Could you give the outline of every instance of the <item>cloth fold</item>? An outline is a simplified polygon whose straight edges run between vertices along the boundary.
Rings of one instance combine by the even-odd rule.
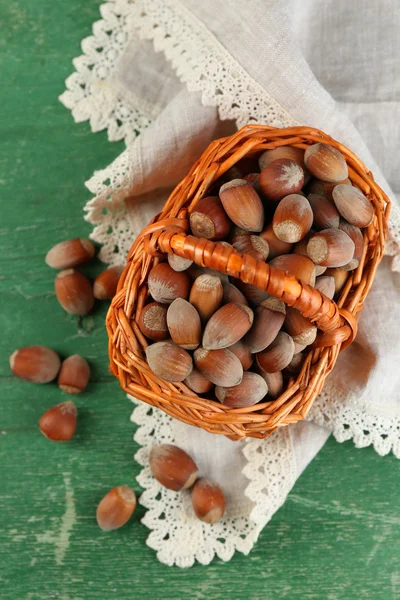
[[[319,127],[348,146],[363,159],[394,202],[388,248],[395,255],[400,246],[400,219],[395,197],[364,142],[365,138],[396,191],[400,189],[400,176],[393,159],[398,142],[396,87],[400,82],[395,59],[400,50],[398,31],[400,16],[395,10],[380,15],[380,30],[390,18],[392,37],[372,53],[368,35],[375,35],[378,8],[363,12],[361,0],[301,3],[297,0],[239,1],[118,0],[101,6],[103,20],[94,25],[94,35],[83,43],[85,55],[74,62],[77,70],[67,81],[67,89],[61,98],[77,120],[90,119],[94,129],[108,128],[110,139],[125,139],[128,147],[112,165],[94,174],[87,186],[96,197],[88,202],[86,219],[94,225],[93,238],[103,244],[100,257],[109,264],[122,263],[134,238],[160,208],[170,192],[213,138],[228,134],[247,122],[257,121],[278,126],[305,124]],[[373,445],[380,455],[392,451],[400,458],[400,378],[394,367],[400,359],[399,312],[400,277],[391,271],[390,259],[384,259],[361,316],[360,329],[355,343],[343,353],[309,414],[314,423],[303,423],[282,429],[266,440],[250,440],[239,445],[185,425],[143,404],[136,407],[131,419],[139,425],[135,438],[142,447],[135,458],[144,467],[138,479],[145,491],[140,500],[148,509],[143,521],[152,531],[147,541],[163,563],[184,566],[210,562],[215,554],[228,561],[235,550],[247,553],[274,512],[280,507],[296,480],[322,446],[332,430],[339,441],[353,438],[357,446]],[[210,528],[194,519],[188,497],[161,489],[148,472],[148,450],[155,441],[175,442],[197,457],[202,473],[220,482],[227,493],[229,510],[217,528]],[[366,55],[376,67],[371,74],[365,66]],[[311,69],[315,71],[329,90],[322,87]],[[363,137],[351,123],[353,116]],[[348,31],[353,21],[358,26]],[[368,105],[363,102],[366,89]]]

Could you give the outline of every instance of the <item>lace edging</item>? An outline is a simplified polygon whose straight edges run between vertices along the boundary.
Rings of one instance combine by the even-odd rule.
[[[131,16],[131,5],[129,0],[115,0],[100,6],[100,11],[103,18],[93,24],[93,35],[83,39],[81,45],[83,54],[72,61],[76,71],[66,79],[66,91],[58,98],[72,113],[75,122],[89,121],[92,131],[96,132],[107,129],[109,141],[117,141],[124,140],[127,145],[133,141],[140,131],[146,128],[152,122],[146,115],[142,107],[126,102],[112,80],[112,75],[121,56],[132,37]]]
[[[314,423],[331,430],[337,442],[352,440],[357,448],[363,448],[372,445],[374,449],[380,456],[385,456],[391,452],[400,459],[400,416],[379,414],[378,409],[368,407],[368,412],[355,402],[349,403],[338,390],[330,388],[324,388],[314,403],[307,418]]]
[[[246,515],[244,507],[242,514],[229,516],[229,507],[227,516],[211,527],[195,518],[191,504],[189,492],[176,493],[162,487],[151,474],[148,462],[149,451],[153,443],[173,443],[185,448],[185,436],[179,435],[179,442],[175,437],[172,418],[161,411],[140,402],[134,408],[131,419],[138,427],[133,439],[141,446],[134,458],[143,468],[137,478],[144,491],[138,500],[147,510],[142,522],[151,530],[146,543],[157,552],[157,558],[163,563],[170,566],[189,567],[196,561],[205,565],[210,563],[215,556],[224,561],[229,561],[236,550],[247,555],[257,540],[261,530],[275,512],[284,502],[288,493],[295,481],[294,456],[290,440],[290,433],[284,428],[266,440],[251,440],[244,445],[243,452],[248,461],[243,472],[250,481],[245,493],[249,500]],[[136,399],[128,396],[136,405]]]

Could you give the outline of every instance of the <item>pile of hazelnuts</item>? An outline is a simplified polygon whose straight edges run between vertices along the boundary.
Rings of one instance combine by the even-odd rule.
[[[191,260],[170,254],[164,262],[159,262],[150,271],[147,282],[149,297],[137,319],[149,367],[159,378],[175,383],[188,395],[204,395],[231,408],[242,408],[278,398],[291,378],[300,372],[309,346],[316,340],[317,327],[297,310],[254,286],[212,270],[196,266]],[[331,298],[338,298],[350,275],[361,263],[366,246],[363,230],[374,220],[374,204],[348,179],[348,166],[341,152],[329,144],[316,143],[306,149],[284,146],[265,151],[259,156],[242,159],[214,184],[209,195],[199,200],[190,213],[190,233],[194,236],[220,242],[237,253],[249,255],[291,274]]]

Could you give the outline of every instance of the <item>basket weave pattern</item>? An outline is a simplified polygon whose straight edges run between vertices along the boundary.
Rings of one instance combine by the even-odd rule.
[[[373,280],[376,269],[383,255],[390,207],[389,199],[375,182],[371,173],[351,151],[319,130],[305,127],[278,129],[260,125],[247,125],[231,136],[213,142],[171,194],[162,211],[138,237],[131,248],[117,291],[107,315],[106,324],[109,337],[109,353],[112,373],[119,379],[122,388],[131,395],[162,410],[183,422],[201,427],[209,432],[226,435],[234,440],[249,437],[264,438],[281,426],[297,422],[305,418],[315,398],[321,390],[326,377],[333,368],[339,352],[352,342],[356,334],[358,317]],[[315,343],[309,348],[300,373],[290,379],[286,388],[278,399],[239,409],[228,408],[218,402],[199,397],[182,383],[169,383],[156,376],[147,365],[144,351],[148,344],[141,332],[136,321],[148,297],[147,278],[150,271],[169,252],[192,260],[198,265],[212,268],[260,288],[298,310],[318,325],[319,332]],[[340,150],[348,164],[350,181],[364,193],[374,206],[375,216],[373,223],[364,230],[364,252],[358,268],[351,272],[337,302],[332,301],[318,291],[287,273],[218,243],[189,235],[189,215],[201,198],[206,196],[215,181],[242,158],[284,145],[289,145],[304,149],[317,142],[329,144]]]

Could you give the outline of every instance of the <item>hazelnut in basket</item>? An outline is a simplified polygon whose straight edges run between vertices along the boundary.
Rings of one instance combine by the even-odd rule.
[[[389,201],[365,166],[351,151],[318,130],[301,127],[280,130],[260,125],[248,125],[229,138],[214,141],[173,192],[163,210],[140,235],[131,248],[122,282],[107,315],[111,368],[127,392],[183,421],[232,438],[265,437],[280,427],[304,419],[341,351],[352,341],[356,333],[358,316],[385,247]]]

